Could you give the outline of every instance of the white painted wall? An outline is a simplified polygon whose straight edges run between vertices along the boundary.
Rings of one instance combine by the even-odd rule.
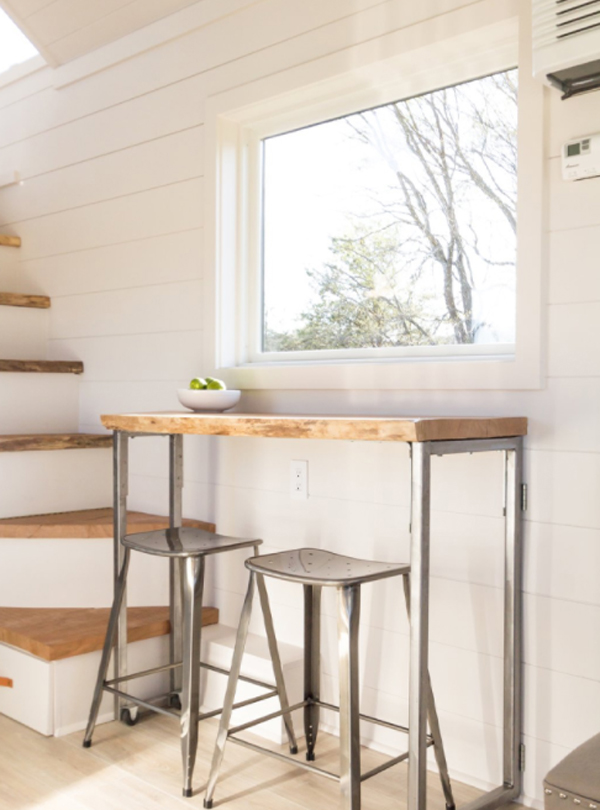
[[[429,0],[417,5],[393,0],[307,0],[303,2],[232,0],[220,4],[202,0],[203,25],[158,46],[160,30],[167,36],[178,28],[176,16],[154,25],[146,50],[135,35],[136,56],[127,59],[127,39],[89,56],[79,74],[73,62],[72,82],[55,89],[51,70],[42,70],[0,90],[0,170],[19,169],[26,185],[0,190],[0,224],[24,239],[19,258],[0,248],[0,284],[52,295],[50,356],[83,358],[87,370],[81,382],[81,430],[98,430],[101,412],[175,408],[175,388],[203,370],[202,295],[209,268],[203,266],[203,111],[207,96],[312,60],[363,40],[370,42],[404,24],[406,11],[427,17],[467,3],[463,0]],[[526,527],[526,801],[541,803],[541,779],[552,764],[599,729],[600,721],[600,303],[600,180],[565,185],[559,177],[559,147],[565,139],[600,129],[598,94],[563,102],[552,92],[545,126],[550,227],[547,274],[546,387],[530,392],[354,391],[246,392],[243,407],[279,411],[393,414],[524,414],[530,418],[526,474],[531,496]],[[222,531],[263,536],[267,550],[309,544],[385,559],[406,559],[408,544],[408,459],[406,447],[381,444],[207,438],[187,441],[185,511],[188,516],[215,520]],[[478,785],[499,780],[501,697],[501,470],[499,460],[491,456],[435,460],[431,670],[453,773]],[[363,633],[363,697],[365,710],[403,718],[406,713],[407,624],[396,583],[365,594]],[[132,449],[132,504],[155,512],[166,509],[165,440],[139,439]],[[215,572],[209,594],[226,623],[235,624],[245,584],[241,562],[230,560]],[[275,584],[273,591],[277,629],[283,641],[296,642],[301,631],[301,598],[294,589]],[[291,501],[287,492],[291,458],[309,459],[309,501]],[[328,693],[334,676],[334,604],[325,600],[324,669]]]

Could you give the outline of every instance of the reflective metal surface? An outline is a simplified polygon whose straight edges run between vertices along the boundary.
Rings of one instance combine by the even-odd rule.
[[[321,588],[310,585],[304,585],[304,699],[306,703],[304,710],[304,726],[307,749],[306,756],[307,761],[314,761],[314,751],[318,735],[319,719],[319,707],[317,702],[320,698],[320,653],[321,631]]]
[[[309,585],[327,585],[332,586],[358,584],[399,575],[410,570],[408,564],[378,562],[353,558],[320,549],[304,548],[261,556],[246,561],[246,565],[249,569],[266,575]]]
[[[184,573],[183,586],[183,629],[182,640],[183,652],[180,729],[184,779],[183,796],[192,796],[192,780],[195,763],[198,737],[198,723],[200,692],[200,653],[202,622],[202,602],[204,578],[204,557],[188,557],[183,562]]]
[[[228,537],[212,533],[199,528],[187,527],[178,527],[126,535],[123,539],[123,544],[127,547],[145,553],[165,557],[174,557],[187,558],[193,556],[205,556],[221,552],[260,545],[263,540]]]
[[[360,584],[338,588],[338,634],[339,668],[340,720],[340,785],[342,797],[341,806],[343,810],[360,810],[361,800],[360,784],[361,780],[359,718],[359,676],[358,643],[360,611]]]
[[[521,436],[499,439],[481,439],[415,443],[411,445],[412,468],[411,529],[411,650],[409,696],[409,765],[408,810],[426,810],[425,778],[426,774],[426,712],[429,686],[427,674],[428,640],[431,457],[451,454],[502,451],[506,456],[505,505],[506,524],[505,547],[504,639],[503,785],[492,790],[465,806],[462,810],[491,810],[518,798],[522,788],[522,774],[519,768],[519,752],[522,736],[522,530],[521,500],[523,443]]]
[[[172,557],[169,561],[169,597],[171,633],[169,639],[170,663],[182,661],[183,653],[182,631],[183,576],[182,563],[177,559]],[[183,455],[183,435],[170,435],[169,440],[169,526],[172,531],[182,526]],[[173,670],[170,675],[170,682],[171,692],[175,695],[181,691],[182,683],[181,669]]]
[[[128,549],[124,549],[123,563],[117,578],[114,601],[111,611],[100,664],[93,696],[91,708],[83,743],[84,747],[89,747],[97,719],[113,647],[117,634],[118,624],[125,595],[127,574],[129,565],[130,553]],[[115,695],[116,700],[121,700],[120,696]]]

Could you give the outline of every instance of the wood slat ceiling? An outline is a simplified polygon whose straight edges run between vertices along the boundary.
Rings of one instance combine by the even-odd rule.
[[[0,0],[0,4],[52,66],[63,64],[116,40],[170,14],[201,0]]]

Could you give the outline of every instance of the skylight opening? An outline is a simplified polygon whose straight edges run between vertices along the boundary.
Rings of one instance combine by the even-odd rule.
[[[37,55],[38,51],[6,13],[0,9],[0,73]]]

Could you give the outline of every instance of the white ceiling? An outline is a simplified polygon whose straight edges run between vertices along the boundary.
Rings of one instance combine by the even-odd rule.
[[[0,0],[0,4],[51,65],[63,64],[122,37],[178,10],[193,4],[199,0]]]

